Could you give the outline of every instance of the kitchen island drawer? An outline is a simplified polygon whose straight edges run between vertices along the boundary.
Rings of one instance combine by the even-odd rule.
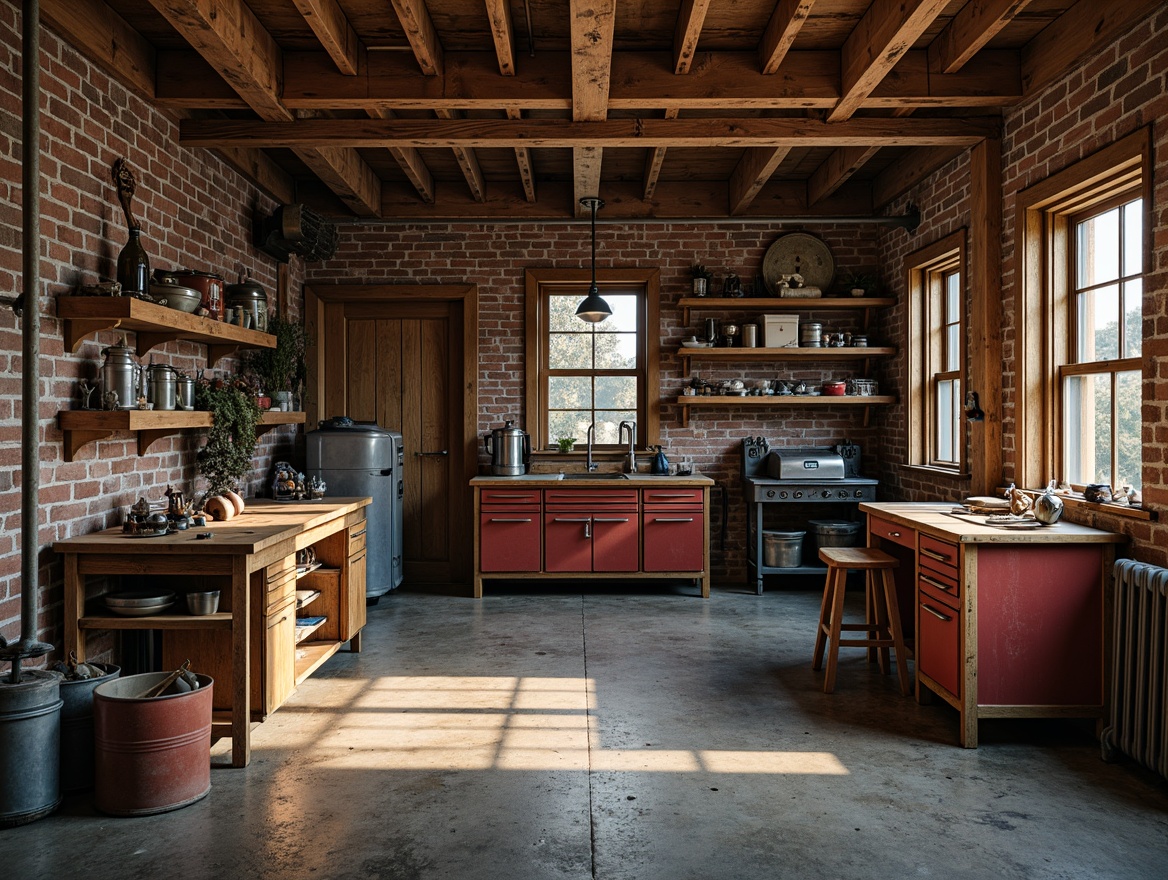
[[[959,549],[958,545],[940,540],[929,535],[922,534],[919,539],[920,564],[942,572],[950,572],[956,578],[959,558]]]
[[[482,506],[493,505],[534,505],[538,506],[541,500],[541,492],[537,489],[508,488],[504,489],[492,488],[485,488],[480,491],[480,502]]]
[[[927,676],[956,699],[961,699],[960,681],[961,617],[959,612],[922,589],[919,595],[919,615],[915,652],[915,658],[919,672]]]
[[[871,536],[890,541],[908,548],[915,550],[917,543],[917,531],[910,527],[902,526],[876,516],[869,516],[869,532]]]

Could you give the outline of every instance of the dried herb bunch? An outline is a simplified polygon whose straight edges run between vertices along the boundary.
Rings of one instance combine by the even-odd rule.
[[[231,377],[201,382],[196,385],[196,408],[211,412],[213,420],[207,435],[207,442],[197,455],[198,470],[208,481],[207,498],[234,489],[240,480],[250,473],[253,465],[252,457],[257,443],[256,428],[261,416],[253,385],[241,378]]]

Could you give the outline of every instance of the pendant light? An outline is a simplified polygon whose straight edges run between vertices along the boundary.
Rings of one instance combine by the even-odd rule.
[[[606,301],[600,297],[596,280],[596,235],[595,228],[596,212],[598,208],[603,207],[604,203],[602,199],[595,197],[586,197],[579,200],[581,205],[591,210],[591,283],[586,297],[579,305],[575,313],[578,318],[589,323],[598,323],[603,321],[612,314],[612,310]]]

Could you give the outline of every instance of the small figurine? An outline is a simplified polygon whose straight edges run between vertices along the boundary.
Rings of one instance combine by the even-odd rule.
[[[317,476],[313,476],[310,480],[309,485],[309,497],[313,500],[318,500],[325,497],[326,489],[326,483]]]
[[[81,379],[79,383],[79,389],[81,393],[83,402],[82,409],[87,410],[92,409],[91,402],[92,395],[97,389],[97,385],[92,385],[85,379]]]
[[[102,395],[103,410],[117,410],[120,403],[118,393],[114,389],[106,392]]]

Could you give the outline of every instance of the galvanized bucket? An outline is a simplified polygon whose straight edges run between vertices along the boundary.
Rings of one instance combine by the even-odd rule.
[[[85,791],[93,788],[94,780],[93,694],[96,687],[120,675],[120,667],[110,664],[91,663],[87,665],[99,667],[105,674],[96,678],[72,680],[63,679],[59,688],[62,701],[60,745],[60,788],[63,793]]]
[[[59,747],[61,714],[60,675],[43,669],[22,671],[20,683],[9,682],[7,673],[0,677],[0,827],[9,827],[29,823],[50,814],[60,803],[59,780]]]

